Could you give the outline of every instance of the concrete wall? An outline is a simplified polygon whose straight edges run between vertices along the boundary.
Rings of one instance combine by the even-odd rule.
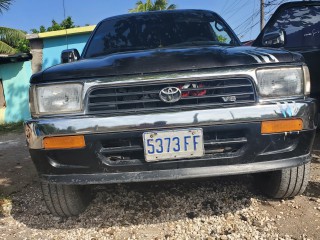
[[[25,61],[27,62],[22,62],[3,64],[0,65],[0,77],[3,82],[4,93],[6,102],[6,109],[0,109],[0,122],[5,123],[16,122],[30,118],[29,105],[29,93],[28,95],[29,87],[29,80],[32,74],[31,67],[31,61]]]
[[[43,39],[43,43],[42,70],[43,70],[54,65],[60,64],[60,56],[62,51],[66,49],[76,48],[79,52],[81,54],[86,43],[90,35],[90,33],[84,33],[86,34],[73,35],[69,35],[67,39],[68,39],[68,47],[67,44],[66,37],[64,36],[55,37],[49,38],[45,38]]]

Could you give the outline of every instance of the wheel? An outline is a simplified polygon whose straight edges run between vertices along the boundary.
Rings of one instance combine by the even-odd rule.
[[[67,185],[55,184],[51,184],[43,182],[41,184],[42,191],[46,205],[49,210],[52,214],[56,216],[65,217],[76,216],[83,212],[91,201],[91,192],[89,186]]]
[[[310,162],[297,167],[284,169],[276,171],[263,173],[255,175],[257,181],[256,182],[261,190],[270,197],[275,198],[288,198],[296,196],[302,194],[305,190],[309,180],[310,174]]]

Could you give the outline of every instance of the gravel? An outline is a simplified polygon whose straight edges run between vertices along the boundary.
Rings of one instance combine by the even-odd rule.
[[[305,194],[292,199],[282,200],[272,200],[264,197],[255,189],[252,182],[253,178],[249,175],[241,176],[216,178],[171,182],[93,186],[94,199],[85,212],[78,217],[66,218],[54,217],[48,211],[43,200],[39,183],[27,152],[20,143],[22,150],[13,155],[13,150],[8,147],[0,155],[0,164],[7,167],[0,170],[0,190],[10,192],[7,198],[2,198],[6,204],[5,211],[12,209],[10,214],[6,213],[1,215],[1,203],[0,207],[0,239],[146,239],[219,239],[223,240],[244,239],[319,239],[320,221],[320,136],[316,141],[312,168],[311,180]],[[16,163],[13,159],[20,159],[18,168]],[[11,184],[1,184],[2,179]]]
[[[93,191],[95,195],[94,200],[85,213],[76,218],[66,218],[54,217],[49,213],[44,204],[38,183],[28,187],[12,197],[13,210],[11,216],[0,219],[0,239],[7,239],[13,238],[32,239],[66,239],[97,239],[226,239],[290,239],[289,236],[279,236],[274,219],[270,218],[267,211],[259,209],[259,205],[264,201],[263,197],[258,197],[251,192],[250,176],[243,177],[225,178],[163,183],[159,184],[153,183],[122,185],[96,186]]]

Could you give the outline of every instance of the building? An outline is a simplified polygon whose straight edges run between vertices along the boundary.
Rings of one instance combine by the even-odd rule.
[[[32,73],[31,70],[31,54],[17,54],[10,56],[0,56],[0,124],[12,122],[17,122],[26,119],[30,117],[29,108],[29,79]]]
[[[63,50],[68,49],[75,48],[79,51],[80,55],[89,37],[95,26],[87,26],[85,27],[81,27],[64,30],[54,31],[35,34],[31,34],[27,35],[27,39],[29,39],[31,48],[31,52],[33,56],[32,63],[32,72],[34,73],[60,63],[60,55]]]
[[[71,29],[48,32],[27,35],[27,39],[29,39],[30,43],[32,57],[28,54],[24,54],[9,56],[0,56],[0,124],[5,123],[16,122],[30,118],[29,105],[29,80],[32,74],[52,66],[60,63],[60,55],[63,50],[72,48],[76,48],[81,53],[89,37],[95,26],[86,26]]]

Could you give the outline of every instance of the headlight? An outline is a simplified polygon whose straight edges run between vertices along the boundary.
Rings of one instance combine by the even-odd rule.
[[[304,76],[304,94],[306,95],[310,95],[311,85],[310,79],[310,75],[309,68],[307,66],[303,66]]]
[[[82,94],[83,84],[54,84],[56,85],[36,86],[34,92],[36,97],[33,102],[36,103],[37,107],[33,107],[36,113],[41,114],[56,114],[76,112],[80,111],[82,108]]]
[[[300,96],[304,95],[304,85],[306,84],[304,80],[304,73],[301,67],[290,67],[288,68],[284,68],[272,69],[274,68],[266,69],[260,69],[256,71],[257,76],[258,86],[260,97],[265,98],[289,97]]]

